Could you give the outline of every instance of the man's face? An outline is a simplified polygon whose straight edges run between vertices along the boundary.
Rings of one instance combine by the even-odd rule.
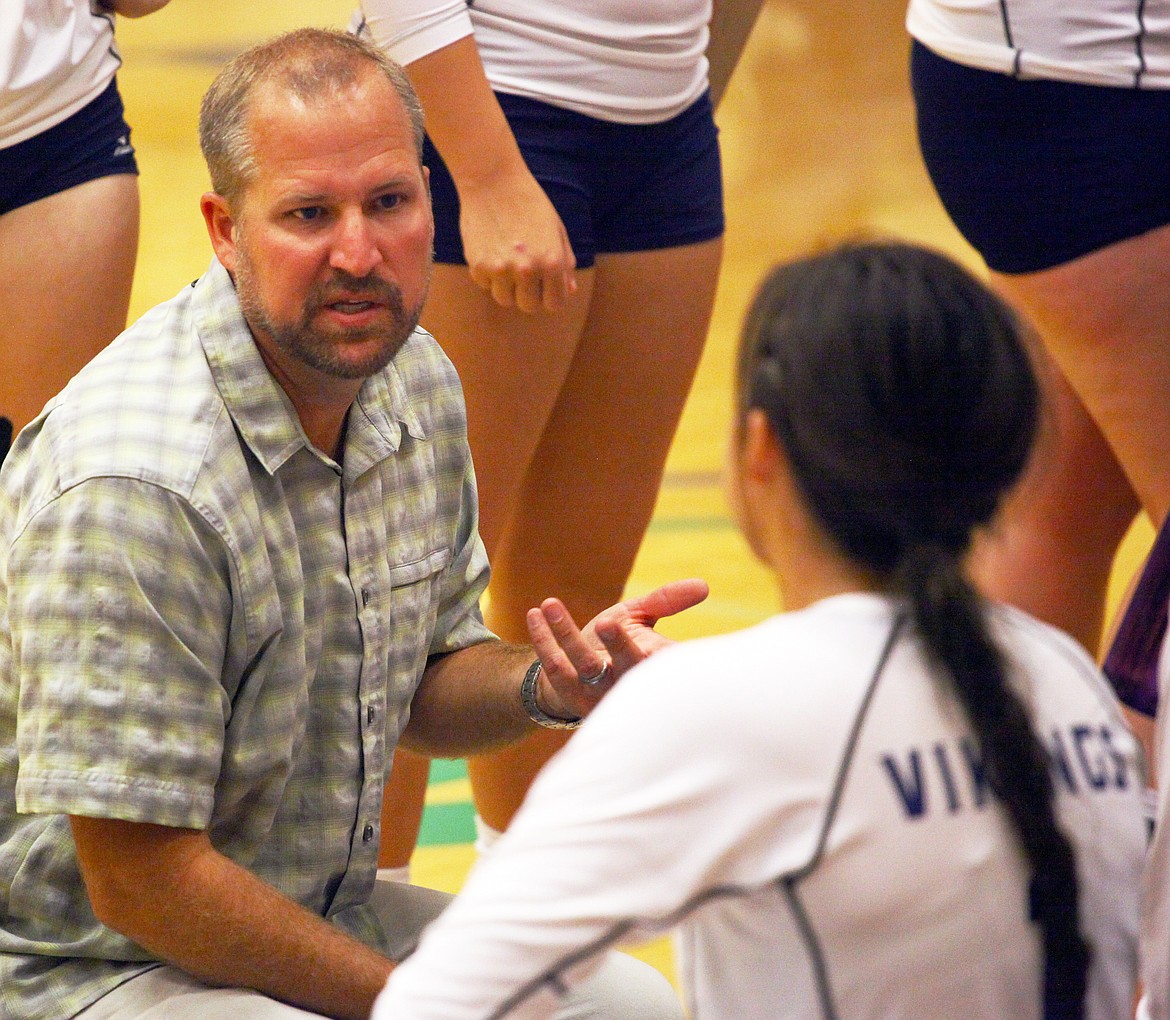
[[[257,171],[232,210],[230,234],[215,246],[220,260],[234,276],[241,306],[267,365],[286,388],[312,392],[328,379],[360,380],[385,367],[416,326],[429,283],[433,227],[427,183],[414,146],[409,120],[390,84],[373,70],[344,92],[305,104],[272,87],[260,87],[248,115]]]

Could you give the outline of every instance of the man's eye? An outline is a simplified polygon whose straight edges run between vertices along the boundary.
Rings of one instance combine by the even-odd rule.
[[[376,206],[382,210],[387,210],[395,208],[403,200],[399,194],[393,193],[378,196],[375,202]]]
[[[325,211],[320,207],[304,207],[293,210],[293,215],[297,218],[304,221],[313,221],[322,217]]]

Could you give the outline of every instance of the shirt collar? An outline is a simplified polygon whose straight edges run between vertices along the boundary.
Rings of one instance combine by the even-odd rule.
[[[275,473],[301,448],[314,450],[305,434],[290,400],[266,367],[241,310],[233,281],[224,267],[214,258],[207,273],[195,282],[195,326],[216,385],[240,436],[270,475]],[[425,439],[425,431],[393,363],[365,381],[349,413],[344,456],[346,474],[354,477],[399,450],[403,428],[415,439]]]

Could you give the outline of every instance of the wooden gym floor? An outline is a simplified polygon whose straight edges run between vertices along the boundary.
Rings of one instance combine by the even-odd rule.
[[[730,410],[731,366],[740,319],[757,281],[771,264],[857,233],[891,234],[940,247],[978,270],[979,260],[958,236],[935,197],[918,156],[907,76],[908,41],[903,28],[905,0],[879,0],[867,6],[841,0],[768,0],[720,111],[728,221],[726,255],[708,347],[670,457],[658,508],[630,581],[630,591],[643,591],[673,577],[703,576],[712,584],[710,601],[661,629],[679,639],[751,625],[777,610],[778,594],[734,530],[721,495],[720,474]],[[119,77],[142,173],[142,236],[131,319],[201,275],[211,259],[197,201],[208,185],[195,134],[199,99],[222,62],[258,40],[299,25],[346,26],[357,0],[173,0],[168,9],[139,21],[119,20],[118,37],[125,64]],[[471,863],[469,791],[460,763],[439,763],[433,776],[423,842],[415,858],[416,882],[456,890]],[[1113,601],[1149,545],[1151,529],[1140,520],[1119,556]],[[671,974],[669,948],[664,940],[638,952]]]

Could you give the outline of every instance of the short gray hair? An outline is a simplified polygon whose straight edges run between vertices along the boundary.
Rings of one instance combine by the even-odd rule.
[[[363,69],[374,69],[384,74],[404,106],[412,128],[414,145],[421,164],[424,130],[422,105],[405,71],[371,43],[345,32],[330,29],[304,28],[280,36],[241,53],[220,71],[202,99],[199,122],[200,145],[209,171],[213,190],[233,204],[255,174],[256,163],[247,120],[256,87],[270,82],[285,88],[293,95],[305,101],[351,86],[360,80]]]

